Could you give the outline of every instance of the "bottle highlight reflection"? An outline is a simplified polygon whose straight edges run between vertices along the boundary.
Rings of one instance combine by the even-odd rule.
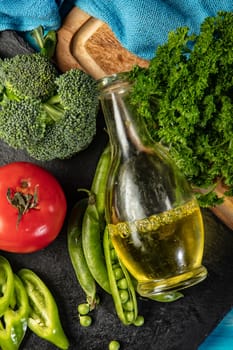
[[[151,140],[143,120],[135,114],[129,101],[129,96],[132,86],[125,78],[123,74],[103,78],[99,81],[100,99],[110,139],[111,151],[111,163],[107,188],[106,209],[106,218],[111,239],[118,256],[132,275],[138,282],[138,293],[148,297],[165,292],[179,290],[202,281],[208,273],[202,263],[204,244],[204,230],[201,212],[197,202],[188,184],[170,158],[165,148]]]

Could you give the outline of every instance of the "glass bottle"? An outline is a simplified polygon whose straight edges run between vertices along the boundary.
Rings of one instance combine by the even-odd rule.
[[[129,96],[132,86],[122,73],[99,80],[99,96],[109,135],[111,150],[111,162],[106,193],[106,219],[112,243],[119,257],[128,270],[137,281],[137,290],[140,295],[150,297],[167,292],[176,291],[195,284],[203,280],[207,274],[207,270],[202,264],[204,244],[204,231],[201,211],[188,183],[171,159],[166,149],[159,144],[153,142],[142,119],[134,112],[129,100]]]

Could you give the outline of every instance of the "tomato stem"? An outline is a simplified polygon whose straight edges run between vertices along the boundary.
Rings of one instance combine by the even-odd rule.
[[[16,191],[11,188],[9,188],[8,187],[6,196],[9,203],[13,206],[18,210],[18,215],[16,225],[18,227],[23,215],[31,209],[38,209],[38,185],[36,185],[34,191],[34,193],[30,193],[25,191],[25,186],[23,189],[22,187],[22,192],[20,191]]]

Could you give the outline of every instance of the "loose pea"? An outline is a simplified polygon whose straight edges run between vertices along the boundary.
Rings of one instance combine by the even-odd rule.
[[[114,340],[112,340],[109,344],[109,350],[119,350],[120,348],[120,343],[118,341]]]
[[[126,290],[121,290],[120,289],[119,294],[122,304],[127,302],[129,298],[129,294],[127,290],[125,289]]]
[[[91,316],[85,315],[80,315],[80,325],[84,327],[88,327],[92,324],[92,320]]]
[[[79,304],[78,307],[78,311],[80,315],[87,315],[89,313],[90,309],[90,308],[89,304],[85,303],[81,303],[83,304]]]
[[[137,326],[142,326],[144,323],[144,317],[142,315],[138,315],[140,316],[137,316],[136,320],[134,321],[134,325]]]
[[[126,278],[121,278],[123,279],[120,279],[117,283],[118,288],[123,289],[127,289],[128,288],[128,284]]]

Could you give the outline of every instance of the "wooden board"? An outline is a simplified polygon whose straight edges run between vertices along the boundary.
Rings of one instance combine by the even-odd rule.
[[[138,57],[131,53],[123,47],[116,38],[114,34],[108,26],[103,22],[88,15],[77,7],[74,7],[67,16],[58,32],[58,41],[56,53],[56,61],[59,67],[62,72],[72,68],[78,68],[85,71],[96,79],[116,73],[130,70],[136,64],[143,67],[147,67],[149,62]],[[212,209],[215,215],[230,228],[233,229],[233,197],[226,198],[223,204]],[[224,192],[227,189],[220,183],[215,191],[221,196]]]
[[[97,19],[90,16],[75,6],[67,16],[58,32],[58,41],[56,53],[56,61],[61,71],[65,71],[71,68],[76,67],[84,70],[96,79],[119,72],[128,71],[136,64],[143,67],[148,66],[149,61],[140,58],[130,52],[121,45],[107,24]]]
[[[64,20],[60,28],[57,33],[57,39],[58,39],[56,48],[55,59],[58,66],[61,71],[64,72],[72,68],[83,68],[79,64],[77,60],[72,53],[72,41],[73,37],[80,27],[84,25],[90,18],[90,16],[84,12],[80,10],[75,7],[75,8],[71,10]]]
[[[224,203],[211,209],[216,216],[230,228],[233,229],[233,197],[225,197],[224,202]],[[222,196],[223,194],[227,189],[227,187],[225,186],[220,182],[217,187],[215,191],[218,195],[218,196]]]

